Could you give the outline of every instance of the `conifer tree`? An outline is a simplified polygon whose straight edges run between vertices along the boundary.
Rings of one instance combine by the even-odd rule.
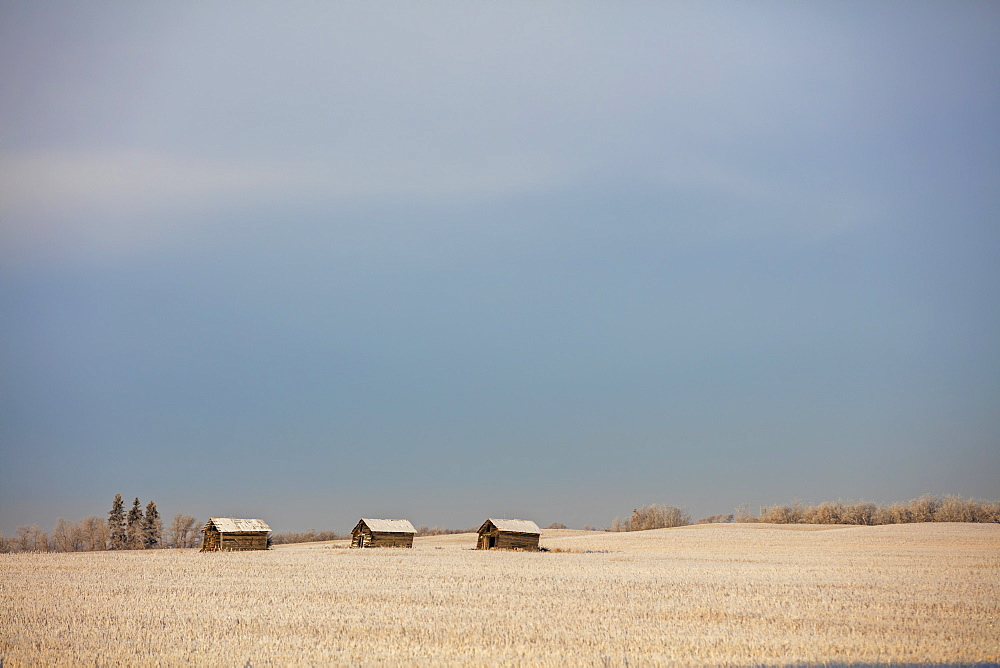
[[[162,524],[155,503],[151,500],[146,507],[142,525],[143,543],[143,547],[146,549],[154,548],[160,541],[162,529]]]
[[[143,545],[143,537],[142,533],[143,525],[143,517],[142,508],[139,499],[136,497],[127,517],[126,529],[127,537],[126,543],[128,549],[142,549]]]
[[[127,543],[126,522],[121,494],[116,494],[108,520],[110,549],[125,549]]]

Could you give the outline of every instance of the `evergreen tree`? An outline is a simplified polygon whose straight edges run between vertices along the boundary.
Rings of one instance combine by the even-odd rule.
[[[128,549],[142,549],[143,545],[143,536],[142,532],[143,526],[143,517],[142,508],[139,500],[136,496],[133,505],[128,514],[126,528],[127,538],[126,543]]]
[[[155,503],[151,500],[146,506],[142,529],[144,548],[149,549],[154,548],[160,541],[162,529],[162,524]]]
[[[109,531],[110,549],[124,549],[127,545],[126,522],[121,494],[116,494],[111,511],[109,513],[108,523]]]

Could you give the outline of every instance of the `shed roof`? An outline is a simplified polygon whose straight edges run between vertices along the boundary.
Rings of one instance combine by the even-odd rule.
[[[224,533],[229,532],[270,532],[271,530],[267,524],[262,520],[256,519],[216,518],[210,518],[209,522],[206,527],[211,524],[219,531]]]
[[[374,532],[393,533],[404,533],[415,534],[416,531],[410,522],[404,519],[377,519],[363,518],[359,521],[365,523],[370,530]]]
[[[501,519],[489,518],[480,529],[481,532],[485,527],[487,523],[492,523],[498,530],[502,531],[533,534],[540,534],[540,529],[533,521],[516,519]]]

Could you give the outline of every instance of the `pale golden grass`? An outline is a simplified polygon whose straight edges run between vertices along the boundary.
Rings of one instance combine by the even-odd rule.
[[[1000,525],[920,524],[863,527],[729,524],[613,534],[564,530],[543,531],[542,545],[571,551],[555,553],[473,552],[474,534],[417,538],[413,550],[347,550],[346,541],[292,545],[266,552],[204,554],[191,550],[160,550],[122,553],[0,554],[0,656],[4,666],[65,664],[216,665],[472,664],[589,665],[720,664],[725,665],[864,662],[957,663],[1000,661]]]

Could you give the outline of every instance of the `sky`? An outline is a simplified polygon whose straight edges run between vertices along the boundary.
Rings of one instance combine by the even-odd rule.
[[[0,532],[108,513],[114,494],[155,501],[161,515],[261,517],[276,531],[349,530],[360,517],[408,518],[416,525],[465,528],[497,516],[603,527],[642,504],[675,504],[697,517],[778,503],[836,500],[904,501],[928,493],[1000,500],[1000,5],[988,2],[411,3],[267,2],[80,3],[4,0],[0,13]]]

